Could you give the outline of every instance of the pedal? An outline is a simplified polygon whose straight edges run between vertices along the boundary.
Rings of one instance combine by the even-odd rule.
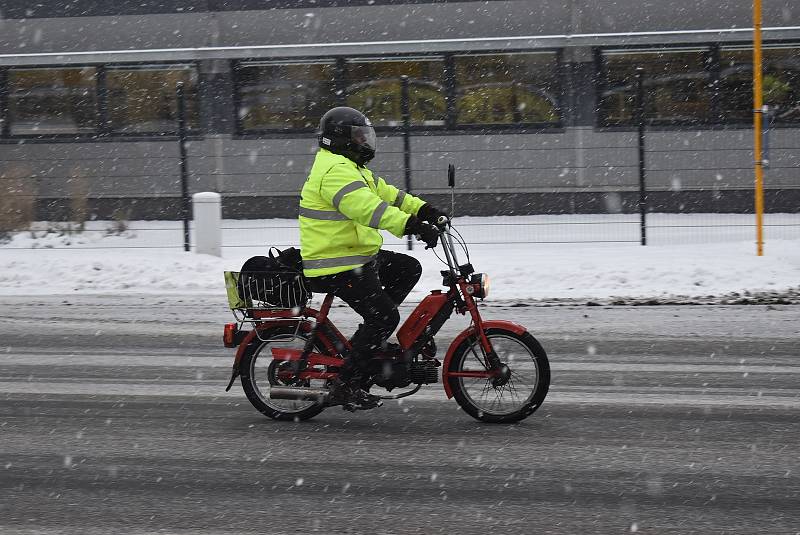
[[[359,410],[367,410],[379,407],[383,405],[383,402],[379,399],[366,405],[363,405],[357,402],[346,402],[342,404],[343,410],[350,412],[355,412]]]

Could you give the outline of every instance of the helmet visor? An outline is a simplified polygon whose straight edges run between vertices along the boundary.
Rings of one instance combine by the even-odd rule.
[[[365,147],[373,151],[375,151],[377,147],[377,139],[375,131],[372,126],[351,126],[351,141],[357,146]]]

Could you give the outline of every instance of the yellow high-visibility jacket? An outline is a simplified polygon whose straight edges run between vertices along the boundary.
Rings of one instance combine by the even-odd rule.
[[[361,167],[346,157],[321,148],[317,153],[313,166],[301,192],[299,219],[301,250],[305,275],[309,277],[329,275],[354,269],[371,261],[383,245],[383,239],[378,229],[387,230],[398,237],[402,237],[408,218],[418,212],[424,201],[388,184],[381,178],[374,178],[372,172],[365,167]]]

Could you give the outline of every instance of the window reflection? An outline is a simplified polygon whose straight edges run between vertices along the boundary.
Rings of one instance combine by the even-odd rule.
[[[762,70],[763,74],[763,94],[764,104],[768,105],[775,121],[782,122],[800,122],[800,51],[796,48],[765,48],[763,52]],[[753,92],[753,74],[752,69],[753,51],[749,49],[721,50],[720,59],[720,72],[719,95],[721,118],[727,122],[752,122]]]
[[[335,69],[333,63],[314,63],[308,64],[285,63],[281,64],[247,64],[240,66],[238,72],[239,94],[239,115],[243,130],[248,131],[270,129],[292,129],[315,128],[324,112],[336,105],[335,82]]]
[[[197,77],[196,70],[190,66],[165,65],[161,66],[109,67],[106,76],[108,108],[111,130],[116,133],[161,133],[176,132],[178,128],[176,89],[178,82],[183,82],[185,95],[187,128],[198,128],[197,89]]]
[[[79,68],[11,69],[8,74],[9,99],[8,103],[10,131],[12,135],[40,134],[44,135],[90,133],[96,131],[96,100],[95,96],[96,72],[94,68]]]
[[[708,54],[706,50],[660,50],[656,51],[620,52],[605,52],[603,59],[603,68],[605,76],[605,87],[601,97],[600,110],[604,122],[611,124],[630,124],[634,122],[636,85],[635,75],[637,66],[644,69],[644,85],[645,117],[650,123],[675,124],[704,122],[711,119],[710,94],[710,75],[706,67]]]
[[[385,61],[381,60],[352,62],[347,64],[347,105],[358,109],[367,115],[375,126],[397,126],[402,124],[401,75],[409,76],[409,108],[412,125],[420,125],[435,126],[444,124],[446,115],[445,94],[443,84],[443,63],[441,59],[429,58],[411,58],[401,60]]]
[[[462,124],[500,124],[555,123],[560,119],[558,105],[557,61],[555,52],[531,54],[475,55],[455,57],[457,89],[457,123]]]

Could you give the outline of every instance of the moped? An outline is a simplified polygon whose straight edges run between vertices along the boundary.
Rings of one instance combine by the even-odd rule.
[[[422,386],[442,381],[446,398],[454,398],[466,413],[482,422],[503,423],[521,421],[538,409],[547,395],[550,379],[548,358],[540,343],[521,325],[508,321],[482,319],[477,300],[489,296],[489,276],[472,269],[466,243],[447,218],[441,218],[437,226],[447,269],[441,272],[445,289],[435,289],[420,302],[397,332],[398,349],[388,354],[382,353],[370,362],[368,387],[374,385],[388,390],[409,389],[399,393],[380,396],[384,399],[399,399],[417,393]],[[318,310],[308,307],[308,295],[299,276],[295,285],[281,285],[281,291],[295,292],[298,297],[293,303],[290,295],[283,295],[280,301],[294,306],[275,307],[254,297],[236,295],[238,272],[226,272],[226,283],[236,323],[225,324],[223,338],[225,347],[237,348],[227,392],[238,376],[248,399],[256,409],[272,419],[296,421],[312,418],[329,406],[329,383],[337,374],[351,343],[328,318],[335,296],[327,294]],[[442,361],[438,359],[434,337],[454,312],[471,318],[471,324],[450,343]],[[459,265],[456,244],[465,253],[467,262]]]

